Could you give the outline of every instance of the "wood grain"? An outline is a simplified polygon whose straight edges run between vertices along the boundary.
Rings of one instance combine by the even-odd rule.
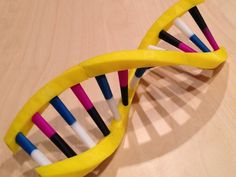
[[[177,67],[171,67],[155,68],[145,75],[140,84],[130,115],[130,120],[127,133],[122,144],[115,154],[96,169],[89,177],[97,176],[104,177],[112,176],[121,177],[135,176],[162,177],[235,177],[236,171],[236,67],[235,57],[236,21],[235,15],[236,1],[209,0],[199,7],[218,42],[226,47],[229,55],[228,61],[218,69],[203,71],[195,68]],[[0,124],[0,177],[34,177],[38,175],[32,169],[37,165],[22,151],[13,156],[3,141],[3,137],[13,118],[30,96],[47,82],[68,68],[90,57],[112,51],[127,49],[135,49],[146,32],[155,19],[161,15],[174,1],[148,0],[131,1],[123,0],[98,1],[88,0],[0,0]],[[98,139],[102,137],[71,92],[67,91],[60,96],[83,124],[87,127],[94,139]],[[49,108],[44,114],[52,124],[78,152],[85,150],[80,141],[74,137],[71,131],[58,116],[54,110]],[[82,84],[107,122],[110,122],[110,113],[104,100],[94,80],[91,79]],[[28,137],[34,142],[53,160],[64,159],[63,155],[35,128]],[[120,95],[117,76],[114,72],[108,76],[114,95],[118,99]],[[175,28],[169,30],[179,38],[186,41],[186,38]],[[186,15],[184,19],[202,36],[190,17]],[[161,47],[173,49],[162,41]]]

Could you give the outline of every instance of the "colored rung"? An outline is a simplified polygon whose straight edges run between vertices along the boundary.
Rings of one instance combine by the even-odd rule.
[[[100,116],[95,107],[92,107],[91,109],[87,111],[88,113],[92,118],[103,134],[105,136],[106,136],[110,134],[110,132],[108,128]]]
[[[85,143],[87,147],[91,148],[95,146],[96,144],[93,140],[88,134],[84,128],[76,121],[76,122],[71,125],[71,127],[78,136],[80,136],[80,137],[84,143]]]
[[[218,50],[219,48],[219,47],[213,36],[208,27],[205,21],[197,7],[196,6],[192,8],[189,11],[189,12],[201,30],[208,41],[214,50]]]
[[[106,100],[108,105],[112,112],[115,119],[118,120],[120,116],[119,117],[119,112],[117,108],[117,105],[115,101],[109,85],[109,84],[105,75],[100,75],[95,77],[98,84]]]
[[[67,123],[82,140],[86,145],[87,147],[91,148],[95,146],[96,144],[86,131],[78,122],[73,115],[67,108],[58,96],[55,96],[50,102],[52,105],[62,117]]]
[[[132,88],[132,89],[136,86],[140,79],[142,77],[146,70],[150,68],[151,67],[148,67],[144,68],[140,68],[136,69],[135,73],[130,82],[130,88]],[[148,48],[150,50],[154,50],[165,51],[165,49],[152,45],[149,45]]]
[[[121,92],[122,102],[124,106],[127,106],[128,104],[128,70],[121,70],[123,71],[118,71],[119,80]]]
[[[133,77],[130,82],[130,88],[134,88],[139,81],[142,76],[148,68],[149,67],[145,68],[137,68]]]
[[[35,145],[26,137],[22,134],[24,133],[19,132],[16,136],[15,141],[16,139],[17,144],[22,147],[22,149],[30,155],[35,162],[36,162],[41,166],[43,166],[48,165],[52,163],[41,151],[37,149]]]
[[[163,30],[161,30],[161,32],[159,34],[159,38],[174,46],[179,49],[185,52],[196,52],[195,50],[190,47],[186,44],[182,42],[167,32]]]
[[[76,120],[72,114],[66,107],[58,96],[54,97],[50,102],[51,104],[63,118],[67,123],[67,124],[71,125],[76,122]]]
[[[112,98],[113,96],[113,94],[112,93],[106,77],[105,75],[99,75],[101,76],[96,76],[95,78],[97,82],[100,87],[103,94],[106,100],[107,98],[108,100]]]
[[[195,34],[193,35],[189,38],[197,47],[198,45],[198,48],[204,52],[210,52],[209,48],[197,37],[199,36],[196,36]]]
[[[80,84],[78,84],[71,87],[71,88],[74,93],[79,100],[83,106],[87,111],[91,117],[103,134],[105,136],[109,135],[110,132],[108,128],[97,111],[93,104]]]
[[[178,18],[176,19],[175,19],[174,23],[176,27],[186,35],[196,46],[204,52],[210,52],[210,51],[206,45],[200,40],[196,34],[194,34],[194,33],[189,27],[186,23],[179,18]]]
[[[106,100],[109,107],[113,114],[114,118],[114,119],[119,120],[120,119],[120,115],[118,110],[116,101],[115,101],[114,97],[110,98],[112,99]]]
[[[73,150],[61,137],[49,124],[39,113],[35,113],[32,118],[33,123],[51,140],[68,158],[71,157],[75,156],[76,154]]]

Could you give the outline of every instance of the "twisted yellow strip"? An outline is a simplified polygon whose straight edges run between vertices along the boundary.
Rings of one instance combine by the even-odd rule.
[[[15,141],[15,137],[18,132],[22,132],[26,135],[33,126],[31,118],[35,112],[42,112],[47,106],[50,100],[61,93],[66,89],[89,78],[99,75],[126,69],[132,69],[129,73],[129,80],[133,77],[135,68],[155,66],[182,65],[193,66],[205,69],[211,69],[216,67],[225,61],[227,57],[226,51],[222,47],[217,51],[209,53],[188,53],[165,51],[157,51],[145,50],[149,44],[157,44],[158,40],[157,35],[162,29],[168,29],[171,25],[173,20],[184,13],[189,9],[203,1],[201,0],[180,0],[165,13],[155,22],[142,41],[139,47],[139,50],[116,52],[95,57],[88,60],[68,70],[47,84],[34,95],[24,106],[18,114],[9,129],[5,137],[5,141],[9,147],[13,152],[17,152],[18,146]],[[121,104],[119,104],[119,108],[121,119],[118,121],[113,120],[110,126],[110,134],[99,142],[95,147],[84,152],[79,155],[50,165],[37,168],[36,170],[42,177],[76,177],[83,176],[89,173],[114,152],[119,145],[124,135],[128,119],[130,104],[125,107]],[[129,102],[131,104],[135,90],[129,90]]]

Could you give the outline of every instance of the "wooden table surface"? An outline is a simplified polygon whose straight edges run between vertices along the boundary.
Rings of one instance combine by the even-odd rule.
[[[145,75],[140,84],[132,108],[127,133],[122,144],[113,156],[107,160],[88,176],[113,177],[132,177],[236,177],[236,64],[235,59],[236,33],[235,0],[209,0],[199,7],[214,35],[219,43],[227,48],[229,56],[227,62],[217,69],[204,71],[195,68],[177,67],[163,67],[153,69]],[[140,0],[136,1],[126,0],[77,0],[0,0],[0,7],[0,140],[0,177],[32,177],[37,176],[33,169],[36,165],[22,150],[14,156],[3,141],[4,134],[17,113],[30,96],[46,83],[66,69],[90,57],[113,51],[127,49],[135,49],[150,26],[174,1],[170,0]],[[94,140],[102,137],[79,103],[68,90],[60,96],[83,125],[87,127]],[[85,150],[82,144],[51,107],[43,114],[49,121],[78,152]],[[109,122],[111,117],[101,93],[94,79],[82,83],[101,115]],[[29,136],[32,141],[53,160],[59,160],[65,157],[34,127]],[[116,72],[107,75],[116,99],[120,98],[120,93]],[[203,37],[190,17],[188,13],[183,18],[190,25]],[[180,39],[187,41],[181,32],[174,27],[169,31]],[[173,50],[175,49],[161,41],[160,46]]]

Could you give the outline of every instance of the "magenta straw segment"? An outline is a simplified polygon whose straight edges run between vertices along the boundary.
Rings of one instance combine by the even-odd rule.
[[[76,85],[71,87],[72,90],[81,103],[85,108],[86,110],[90,110],[93,106],[94,107],[92,102],[90,100],[86,93],[80,84],[78,84]]]
[[[218,50],[219,48],[219,47],[212,34],[208,28],[205,28],[203,31],[204,34],[207,39],[214,50]]]
[[[80,84],[78,84],[71,87],[71,88],[74,93],[86,110],[91,117],[94,121],[103,134],[105,136],[109,135],[110,132],[104,121],[102,119],[100,115],[97,111],[93,104],[92,103],[84,90]]]
[[[126,87],[128,84],[128,70],[121,70],[123,71],[118,71],[119,80],[121,88],[122,87]]]
[[[196,52],[196,51],[183,42],[179,40],[170,34],[166,31],[165,30],[161,30],[159,34],[159,38],[172,45],[181,50],[185,52]]]
[[[197,51],[193,49],[184,43],[182,41],[178,46],[179,49],[185,52],[197,52]]]
[[[76,155],[76,153],[63,139],[46,121],[39,113],[35,113],[32,118],[33,123],[51,140],[68,158],[72,157]]]
[[[128,70],[120,70],[122,71],[118,71],[119,80],[121,92],[122,102],[124,106],[127,106],[129,101],[128,98]]]
[[[35,113],[32,118],[33,123],[37,125],[42,132],[49,138],[53,136],[55,133],[56,135],[56,132],[44,119],[39,113]]]
[[[191,15],[201,30],[208,41],[214,50],[218,50],[219,48],[219,47],[210,31],[205,21],[200,12],[196,6],[192,7],[189,11]]]

